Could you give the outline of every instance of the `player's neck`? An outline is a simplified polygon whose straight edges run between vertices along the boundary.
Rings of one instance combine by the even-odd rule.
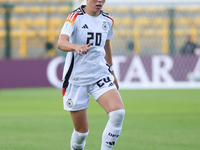
[[[95,17],[99,16],[100,12],[101,11],[92,11],[89,7],[85,6],[87,7],[83,8],[85,12],[86,13],[91,16]]]

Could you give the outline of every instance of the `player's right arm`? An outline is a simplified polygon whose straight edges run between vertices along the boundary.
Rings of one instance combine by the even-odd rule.
[[[91,45],[90,43],[86,45],[80,45],[74,44],[70,42],[69,41],[69,40],[72,35],[74,31],[74,27],[76,19],[79,14],[75,12],[71,12],[73,13],[70,13],[67,17],[63,27],[61,31],[61,32],[57,45],[58,49],[59,49],[66,52],[75,51],[80,55],[85,54],[89,51],[89,46]]]
[[[88,50],[89,52],[89,46],[93,43],[90,43],[86,45],[80,45],[74,44],[69,42],[69,36],[64,34],[61,34],[59,38],[58,42],[57,46],[58,44],[58,49],[59,49],[66,52],[75,51],[81,56],[83,54],[87,54]]]

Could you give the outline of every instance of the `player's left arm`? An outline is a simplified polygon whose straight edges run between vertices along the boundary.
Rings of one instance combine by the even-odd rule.
[[[113,66],[112,58],[112,54],[110,40],[106,40],[105,46],[104,47],[106,54],[105,58],[107,62],[110,66]],[[117,79],[115,75],[114,71],[115,70],[111,71],[111,73],[114,77],[114,83],[116,86],[118,90],[119,88],[119,87]]]

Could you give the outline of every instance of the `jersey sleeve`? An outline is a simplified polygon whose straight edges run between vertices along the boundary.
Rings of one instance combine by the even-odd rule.
[[[68,35],[70,38],[74,30],[74,26],[76,18],[78,15],[77,13],[70,13],[67,17],[62,29],[61,30],[60,36],[62,34]]]
[[[107,40],[111,39],[114,35],[114,19],[110,16],[108,17],[110,21],[110,30],[108,32]]]

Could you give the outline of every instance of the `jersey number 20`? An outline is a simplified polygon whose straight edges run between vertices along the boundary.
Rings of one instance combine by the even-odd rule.
[[[92,44],[90,45],[94,45],[93,42],[94,44],[94,36],[95,34],[95,46],[100,46],[101,42],[102,33],[98,33],[88,32],[87,35],[88,33],[87,43],[85,44],[89,44],[91,41]]]

